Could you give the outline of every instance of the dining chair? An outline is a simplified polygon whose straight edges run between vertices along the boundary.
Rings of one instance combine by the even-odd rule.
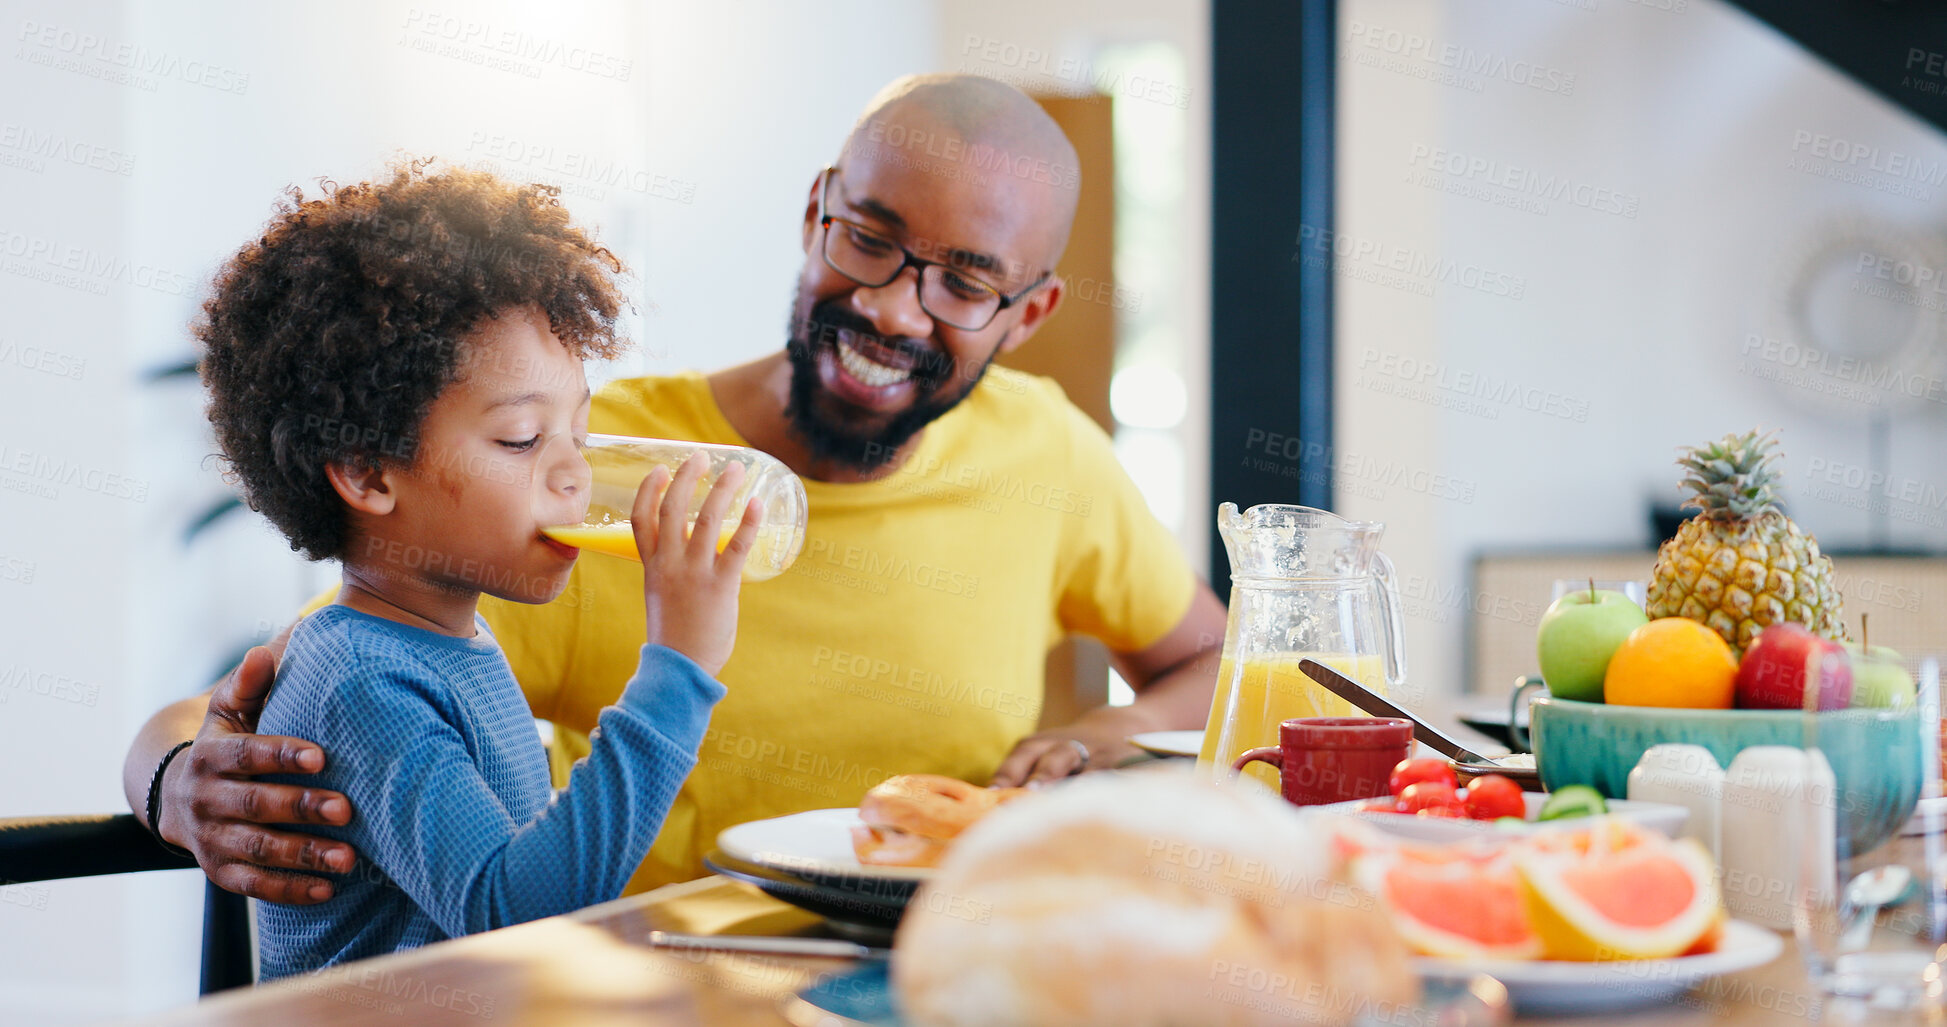
[[[0,818],[0,885],[4,885],[160,870],[198,869],[194,859],[165,850],[133,814]],[[247,899],[224,890],[206,879],[202,940],[200,992],[205,995],[254,983]]]

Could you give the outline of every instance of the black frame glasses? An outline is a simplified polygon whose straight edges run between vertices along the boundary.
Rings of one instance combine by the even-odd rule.
[[[883,233],[853,220],[828,213],[828,196],[832,181],[838,174],[837,167],[826,167],[819,195],[820,253],[828,267],[852,281],[867,288],[879,288],[893,282],[909,267],[917,269],[919,281],[916,292],[921,309],[934,320],[964,331],[980,331],[989,326],[1002,311],[1014,305],[1047,282],[1052,277],[1053,271],[1045,271],[1033,282],[1012,296],[968,273],[954,264],[920,257]],[[842,223],[849,232],[880,241],[899,252],[903,260],[879,281],[870,281],[841,266],[831,253],[833,222]],[[948,273],[992,295],[997,303],[976,323],[967,323],[938,313],[928,299],[928,291],[953,290],[943,279]]]

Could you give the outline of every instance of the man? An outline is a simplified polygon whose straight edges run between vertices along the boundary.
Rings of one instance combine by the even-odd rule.
[[[887,775],[924,770],[999,784],[1045,781],[1115,761],[1136,731],[1201,726],[1208,710],[1225,611],[1144,505],[1101,432],[1048,381],[990,365],[1025,342],[1060,305],[1065,284],[1053,274],[1073,219],[1079,178],[1073,146],[1034,101],[1005,84],[970,76],[922,76],[893,83],[869,104],[834,164],[811,182],[801,231],[805,255],[785,352],[715,373],[621,380],[601,390],[590,416],[591,431],[750,445],[774,455],[805,479],[811,510],[805,549],[791,572],[744,590],[740,643],[721,676],[728,687],[689,781],[630,890],[694,877],[722,827],[804,809],[850,805]],[[252,781],[256,774],[317,772],[329,755],[305,740],[251,736],[272,669],[270,653],[256,649],[208,701],[195,697],[160,711],[137,737],[124,771],[130,805],[144,813],[154,784],[154,826],[165,840],[189,848],[218,885],[271,901],[315,902],[332,894],[326,878],[270,870],[346,872],[354,863],[348,846],[262,824],[344,824],[354,813],[339,793]],[[545,607],[482,604],[535,712],[573,736],[618,694],[643,637],[639,569],[604,556],[584,555],[563,598]],[[1046,649],[1070,630],[1102,638],[1139,697],[1131,707],[1101,707],[1062,727],[1036,733]]]

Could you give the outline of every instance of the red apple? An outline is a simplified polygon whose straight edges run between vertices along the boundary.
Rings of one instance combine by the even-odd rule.
[[[1736,705],[1742,708],[1767,709],[1800,709],[1804,706],[1809,666],[1816,669],[1817,710],[1823,711],[1843,709],[1850,704],[1854,682],[1850,665],[1842,646],[1817,636],[1797,623],[1782,623],[1768,626],[1744,655],[1736,680]]]

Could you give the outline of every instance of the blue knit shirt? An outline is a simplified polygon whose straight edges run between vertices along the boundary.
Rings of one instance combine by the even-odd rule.
[[[601,711],[590,755],[574,767],[567,788],[551,802],[547,758],[525,698],[483,620],[475,638],[455,638],[333,605],[315,612],[295,628],[258,727],[260,733],[308,738],[324,748],[328,766],[318,775],[265,778],[342,791],[355,808],[348,826],[305,828],[355,845],[360,863],[335,881],[333,898],[315,906],[257,902],[261,977],[268,979],[578,909],[615,898],[645,855],[690,769],[713,707],[725,689],[688,658],[662,646],[644,646],[636,673],[615,705]]]

